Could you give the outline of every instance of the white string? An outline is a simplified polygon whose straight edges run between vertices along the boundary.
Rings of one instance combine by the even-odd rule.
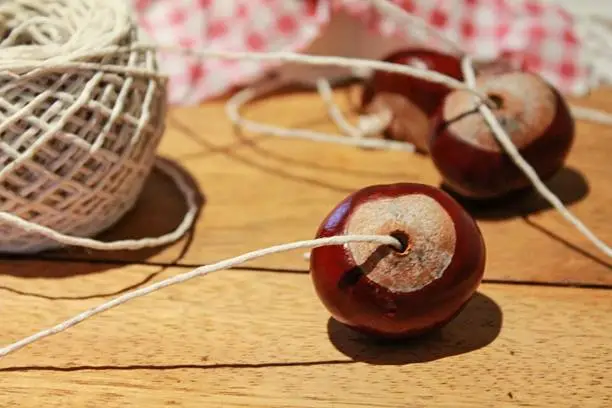
[[[354,127],[345,117],[338,106],[333,99],[333,93],[330,83],[324,78],[318,78],[316,81],[316,88],[327,109],[329,115],[336,126],[348,136],[356,138],[361,138],[366,136],[362,130],[357,127]]]
[[[413,152],[415,147],[407,143],[393,141],[381,139],[371,139],[352,137],[342,137],[325,133],[302,129],[288,129],[260,123],[245,119],[240,113],[241,107],[258,97],[279,88],[284,83],[277,81],[269,81],[269,82],[248,87],[236,93],[230,97],[225,106],[226,114],[233,124],[253,133],[267,134],[273,136],[288,138],[299,138],[313,141],[371,148]]]
[[[570,108],[574,117],[578,119],[584,120],[600,124],[612,126],[612,114],[602,111],[590,108],[578,106],[571,104]]]
[[[607,256],[612,257],[612,249],[600,239],[576,217],[566,208],[558,197],[554,195],[540,179],[535,171],[520,154],[508,135],[497,120],[491,109],[483,104],[478,103],[478,109],[491,128],[493,134],[506,151],[515,164],[520,168],[529,179],[537,191],[568,221],[572,224],[587,238]],[[475,87],[476,82],[474,69],[469,55],[462,58],[462,69],[465,81],[468,86]]]
[[[421,68],[414,66],[381,61],[333,56],[318,56],[287,52],[271,52],[259,53],[250,51],[246,52],[205,49],[201,50],[172,46],[158,45],[154,46],[148,45],[136,45],[129,47],[120,47],[115,49],[116,52],[126,52],[134,48],[176,52],[198,57],[249,60],[266,61],[270,60],[275,61],[298,63],[313,65],[330,65],[348,68],[376,70],[407,75],[432,82],[445,85],[453,89],[464,90],[472,93],[486,103],[490,103],[488,97],[476,89],[466,88],[463,82],[435,71]],[[388,2],[388,0],[369,0],[377,6]],[[597,120],[594,115],[584,116],[588,120]],[[592,110],[599,113],[599,119],[608,113]],[[279,128],[270,129],[277,136]],[[91,54],[84,53],[83,58]],[[0,68],[4,68],[2,62],[0,62]],[[109,67],[110,69],[117,68],[121,69],[121,67]],[[404,11],[400,7],[394,9]],[[410,16],[415,21],[416,17]],[[446,41],[453,41],[447,38]],[[87,65],[85,62],[80,65]]]
[[[0,358],[5,356],[46,337],[60,333],[100,313],[116,307],[129,301],[149,294],[169,286],[184,282],[190,279],[235,266],[260,257],[290,250],[305,248],[315,248],[324,246],[341,245],[353,242],[369,242],[392,246],[398,250],[402,250],[402,243],[392,236],[382,235],[348,235],[329,237],[283,244],[257,250],[213,264],[200,267],[189,272],[183,273],[139,289],[124,294],[112,300],[90,309],[52,327],[39,332],[0,349]]]
[[[187,210],[181,222],[172,232],[156,237],[151,237],[139,239],[130,239],[105,242],[90,238],[84,238],[67,235],[39,224],[24,219],[6,211],[0,211],[0,221],[10,224],[23,230],[30,233],[36,233],[60,243],[66,245],[76,246],[91,249],[108,251],[119,250],[137,250],[145,248],[161,246],[176,241],[185,235],[193,225],[198,211],[198,207],[195,189],[189,185],[183,176],[172,166],[157,159],[155,166],[170,178],[180,191],[187,205]]]
[[[317,91],[327,107],[329,115],[338,128],[350,137],[361,138],[367,136],[361,129],[350,124],[344,116],[336,103],[334,102],[332,89],[328,81],[323,78],[318,78],[316,82]]]
[[[218,58],[232,60],[263,61],[272,61],[288,63],[299,63],[317,66],[334,66],[347,68],[379,70],[412,76],[447,86],[454,89],[460,89],[473,93],[483,100],[487,100],[486,96],[466,87],[461,81],[438,72],[412,66],[383,61],[333,56],[320,56],[281,51],[275,52],[233,51],[209,49],[197,49],[171,45],[141,43],[124,46],[109,46],[91,50],[79,50],[72,52],[70,60],[63,58],[59,61],[54,59],[40,60],[16,60],[0,61],[0,71],[5,75],[12,75],[11,70],[19,70],[19,72],[32,72],[24,75],[36,75],[40,68],[64,70],[69,68],[76,69],[89,69],[106,72],[127,73],[134,75],[142,74],[150,76],[150,72],[142,69],[120,66],[115,66],[82,62],[81,60],[107,55],[111,53],[130,53],[136,51],[163,51],[182,54],[193,57]]]
[[[379,134],[388,128],[394,118],[393,112],[389,109],[384,108],[379,111],[367,114],[360,115],[358,121],[358,128],[362,131],[364,135],[372,135]],[[402,141],[404,142],[398,142],[404,144],[408,147],[409,145],[411,151],[415,151],[416,149],[415,145],[409,142]]]
[[[343,114],[334,100],[332,90],[328,80],[324,78],[319,78],[316,83],[318,91],[328,110],[328,114],[337,127],[350,137],[361,138],[379,135],[389,126],[393,118],[393,115],[389,108],[376,113],[359,115],[357,127],[350,124]],[[415,147],[412,143],[406,142],[399,142],[405,145],[407,151],[414,151]]]

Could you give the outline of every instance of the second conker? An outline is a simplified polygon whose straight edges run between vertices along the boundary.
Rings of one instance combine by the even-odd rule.
[[[485,245],[478,226],[469,214],[449,195],[436,187],[415,183],[399,183],[366,187],[348,196],[331,211],[319,227],[316,237],[326,237],[340,235],[391,235],[402,244],[401,249],[375,243],[359,242],[315,248],[311,253],[310,273],[318,296],[335,319],[360,332],[384,338],[402,338],[420,335],[443,326],[456,316],[472,296],[481,282],[485,263]]]
[[[387,110],[391,113],[392,119],[385,132],[386,136],[394,140],[405,141],[414,144],[418,151],[426,152],[428,148],[428,138],[431,133],[430,127],[431,117],[436,111],[439,104],[450,89],[445,85],[407,75],[382,71],[376,71],[364,85],[361,103],[362,109],[365,113],[374,114]],[[417,48],[398,51],[386,57],[382,61],[412,66],[419,68],[435,71],[460,80],[462,76],[460,60],[455,56],[428,49]]]
[[[524,190],[531,186],[531,182],[498,142],[489,125],[476,106],[473,95],[463,90],[458,90],[448,94],[441,105],[437,117],[434,133],[430,140],[430,154],[435,165],[440,172],[448,189],[464,197],[472,199],[496,199],[518,191]],[[574,122],[567,104],[558,91],[536,73],[514,71],[495,75],[478,76],[475,87],[488,96],[496,105],[493,112],[497,120],[508,135],[522,157],[531,165],[542,180],[549,179],[562,167],[574,140]]]

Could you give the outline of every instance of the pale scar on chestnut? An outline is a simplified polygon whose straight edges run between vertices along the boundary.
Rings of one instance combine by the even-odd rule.
[[[442,276],[452,260],[456,245],[456,235],[453,220],[441,205],[431,197],[421,194],[412,194],[361,203],[353,212],[346,225],[344,234],[388,234],[398,237],[403,246],[402,251],[389,247],[383,247],[374,243],[352,243],[346,244],[357,268],[350,275],[357,280],[357,274],[365,275],[367,279],[393,292],[407,293],[419,290]]]
[[[430,123],[428,118],[422,110],[405,96],[386,92],[379,92],[373,99],[365,111],[372,113],[379,113],[386,110],[390,111],[392,115],[392,120],[388,127],[387,132],[391,139],[410,142],[414,143],[420,150],[425,150],[427,146],[426,139],[430,132]]]
[[[508,134],[513,142],[519,149],[531,143],[549,127],[554,119],[556,112],[556,95],[545,81],[533,74],[521,72],[514,72],[495,76],[484,76],[477,79],[476,86],[480,91],[491,96],[497,106],[493,111],[500,124]],[[502,150],[486,121],[475,108],[477,103],[474,96],[464,91],[454,91],[448,95],[443,107],[442,115],[451,134],[480,149],[497,152]]]

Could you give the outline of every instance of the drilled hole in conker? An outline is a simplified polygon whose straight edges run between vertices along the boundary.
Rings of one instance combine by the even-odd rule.
[[[379,338],[395,339],[419,336],[442,327],[452,320],[476,291],[484,272],[486,252],[485,244],[477,224],[465,209],[449,195],[436,187],[417,183],[398,183],[394,184],[368,186],[349,195],[334,207],[320,225],[316,237],[326,237],[338,235],[382,234],[396,238],[403,248],[380,247],[367,243],[356,242],[341,246],[326,246],[313,248],[310,259],[310,275],[319,299],[336,320],[360,332]]]
[[[405,232],[397,230],[389,234],[400,242],[401,248],[392,247],[393,250],[399,254],[402,255],[407,253],[410,247],[410,242],[409,237]]]
[[[434,164],[441,174],[445,185],[455,193],[466,198],[482,200],[495,200],[532,187],[531,181],[508,155],[484,117],[473,110],[473,98],[465,92],[453,91],[445,97],[439,108],[434,133],[430,139],[429,150]],[[493,111],[495,118],[521,156],[527,161],[542,181],[547,181],[563,167],[575,137],[575,126],[569,107],[560,92],[539,75],[528,72],[517,71],[476,77],[476,87],[488,96],[490,104],[501,102],[501,106]]]
[[[496,109],[502,109],[504,106],[504,101],[503,97],[497,94],[489,94],[488,97],[489,99],[493,104]]]

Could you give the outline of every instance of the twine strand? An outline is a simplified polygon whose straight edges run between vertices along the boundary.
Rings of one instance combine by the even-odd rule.
[[[447,86],[454,89],[459,89],[472,93],[484,101],[488,100],[487,96],[465,86],[463,82],[435,71],[428,70],[423,68],[383,61],[345,57],[335,56],[321,56],[282,51],[274,52],[235,51],[209,49],[197,49],[171,45],[138,43],[125,46],[108,46],[103,48],[72,53],[70,59],[64,58],[60,60],[21,60],[17,63],[13,61],[0,61],[0,71],[9,71],[13,70],[30,71],[38,68],[59,69],[91,69],[109,72],[137,74],[142,73],[149,75],[148,71],[126,67],[87,63],[81,61],[103,55],[129,53],[136,51],[167,52],[191,57],[208,58],[217,58],[231,60],[260,61],[270,61],[286,63],[297,63],[318,66],[335,66],[350,69],[365,69],[382,71],[407,75]]]
[[[574,104],[570,104],[570,108],[573,116],[577,119],[583,120],[603,125],[612,126],[612,114],[602,111],[586,107],[579,106]]]
[[[203,275],[230,268],[257,258],[282,252],[298,249],[309,248],[313,249],[318,247],[343,245],[348,243],[361,242],[378,243],[382,245],[392,246],[398,250],[402,250],[402,244],[398,239],[387,235],[347,235],[328,237],[282,244],[257,250],[232,258],[221,261],[214,264],[199,267],[191,271],[177,275],[142,288],[134,290],[85,311],[50,328],[43,330],[0,349],[0,359],[12,353],[46,337],[58,334],[96,315],[121,305],[129,301],[149,294],[169,286],[178,284]]]
[[[196,191],[185,179],[175,167],[157,159],[155,166],[162,172],[171,179],[180,192],[187,206],[187,211],[178,226],[171,232],[155,237],[150,237],[139,239],[129,239],[106,242],[90,238],[76,237],[61,233],[55,230],[27,220],[5,211],[0,211],[0,221],[4,222],[30,233],[36,233],[62,244],[90,249],[107,251],[124,250],[139,250],[145,248],[162,246],[180,240],[192,228],[199,210]]]
[[[225,106],[226,115],[234,125],[253,133],[265,134],[278,137],[286,138],[303,139],[317,142],[330,143],[368,148],[413,152],[415,147],[410,144],[388,140],[367,138],[351,137],[341,137],[327,133],[303,129],[290,129],[264,124],[246,119],[239,113],[243,106],[257,98],[271,92],[285,85],[281,81],[272,80],[262,84],[258,84],[247,87],[237,92],[229,98]]]
[[[334,100],[331,86],[328,80],[324,78],[319,78],[316,82],[316,88],[328,111],[328,113],[335,125],[349,137],[360,138],[374,136],[380,134],[388,125],[390,121],[381,120],[373,122],[371,126],[366,126],[371,122],[364,121],[361,117],[357,126],[353,126],[346,118]],[[407,150],[414,150],[414,146],[406,142]],[[387,119],[390,116],[386,115]],[[386,117],[382,115],[380,117]]]

